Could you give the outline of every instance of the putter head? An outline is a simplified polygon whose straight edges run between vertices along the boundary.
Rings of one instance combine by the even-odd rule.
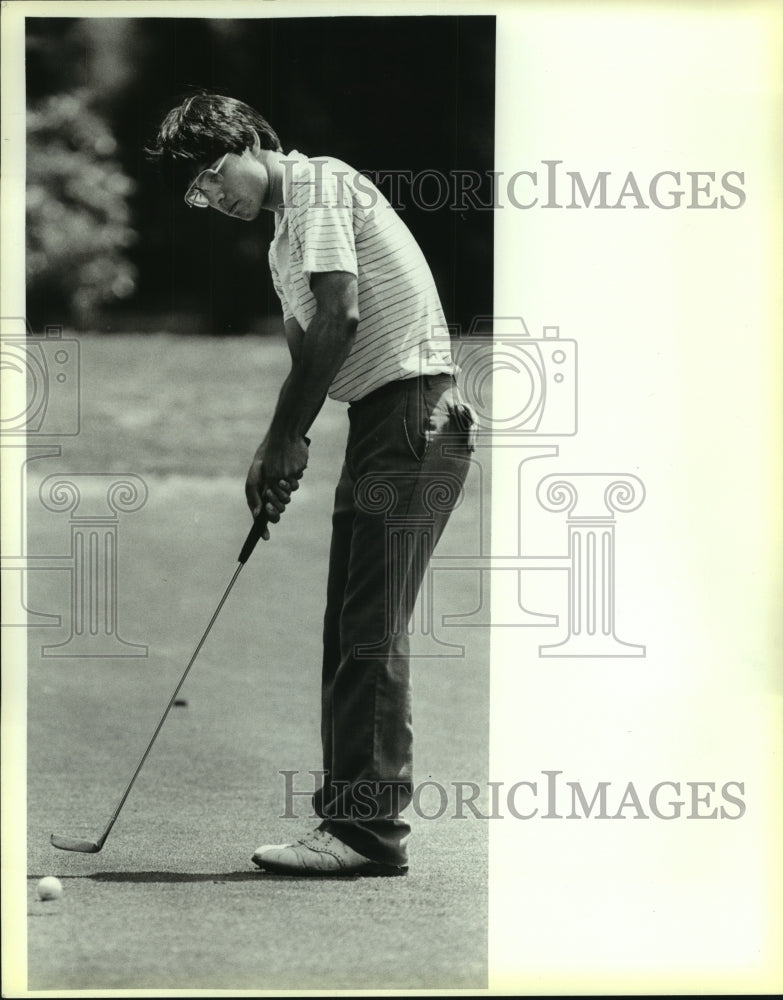
[[[101,849],[102,843],[96,843],[84,840],[62,837],[52,834],[50,838],[50,842],[55,848],[66,851],[85,853],[98,853]]]

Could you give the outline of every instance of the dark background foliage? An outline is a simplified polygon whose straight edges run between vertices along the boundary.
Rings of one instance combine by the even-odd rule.
[[[492,171],[494,141],[494,18],[490,17],[394,17],[255,19],[129,18],[103,19],[27,18],[28,178],[28,316],[35,328],[60,322],[104,332],[164,329],[184,333],[240,333],[267,330],[280,313],[268,273],[266,251],[272,231],[271,215],[247,224],[185,207],[180,183],[146,160],[144,151],[164,113],[195,85],[229,94],[257,107],[278,131],[285,150],[334,155],[363,171]],[[404,197],[400,211],[429,259],[449,321],[467,327],[473,316],[492,313],[492,212],[484,211],[425,210]],[[488,178],[478,195],[489,203]]]

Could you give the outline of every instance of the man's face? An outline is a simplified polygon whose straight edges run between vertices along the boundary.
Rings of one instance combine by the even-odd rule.
[[[209,169],[196,180],[198,190],[207,200],[210,207],[228,216],[245,221],[254,220],[268,201],[270,192],[270,179],[268,170],[263,158],[260,154],[255,141],[253,148],[247,148],[240,154],[229,153],[210,164]]]
[[[268,200],[270,181],[266,165],[254,156],[251,150],[247,149],[241,155],[231,154],[227,157],[222,170],[223,179],[221,197],[215,200],[213,207],[224,214],[246,221],[250,221],[256,218]]]

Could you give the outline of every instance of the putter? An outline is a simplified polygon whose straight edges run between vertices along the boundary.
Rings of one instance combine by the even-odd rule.
[[[95,842],[51,834],[50,841],[54,847],[60,850],[83,853],[96,853],[101,851],[141,769],[144,764],[180,690],[227,598],[242,568],[252,553],[266,526],[268,519],[261,513],[255,520],[238,556],[238,565],[223,595],[173,693],[146,749],[139,762],[117,806],[101,836]]]

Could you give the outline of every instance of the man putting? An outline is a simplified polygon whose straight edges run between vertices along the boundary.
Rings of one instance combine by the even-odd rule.
[[[274,213],[274,237],[269,249],[269,266],[282,307],[291,365],[269,427],[252,460],[244,489],[253,517],[277,524],[308,464],[308,431],[327,397],[348,403],[349,431],[345,457],[335,495],[323,640],[321,729],[324,779],[313,800],[321,822],[316,830],[293,844],[259,846],[252,859],[260,869],[295,875],[401,875],[407,871],[409,824],[401,817],[412,796],[412,739],[408,625],[428,560],[458,500],[469,467],[473,418],[458,393],[442,308],[427,261],[404,223],[369,179],[331,157],[309,158],[296,151],[284,154],[276,133],[256,110],[232,98],[201,92],[170,111],[161,125],[150,156],[178,161],[188,171],[187,205],[211,209],[250,223],[264,210]]]

